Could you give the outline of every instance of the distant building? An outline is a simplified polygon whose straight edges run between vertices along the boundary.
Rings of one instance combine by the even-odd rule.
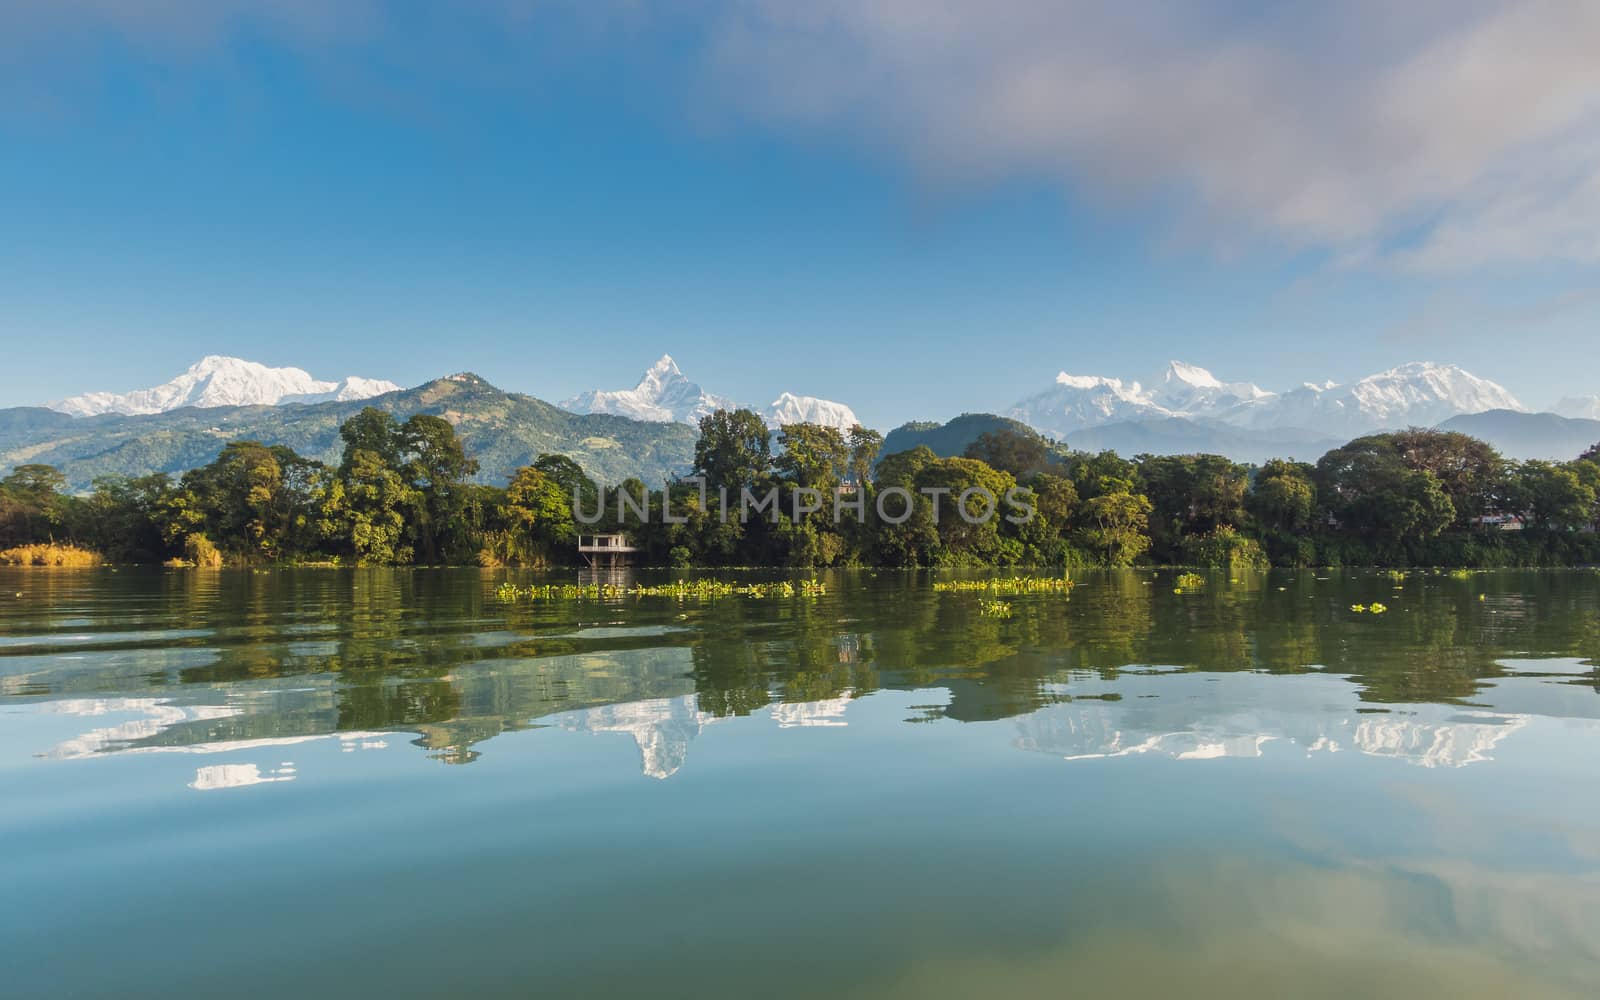
[[[637,547],[633,546],[627,536],[621,533],[580,535],[578,541],[578,550],[590,567],[599,564],[613,566],[625,564],[630,556],[639,551]]]
[[[1513,531],[1522,531],[1526,525],[1525,519],[1522,515],[1514,514],[1487,514],[1473,518],[1471,523],[1486,530]]]

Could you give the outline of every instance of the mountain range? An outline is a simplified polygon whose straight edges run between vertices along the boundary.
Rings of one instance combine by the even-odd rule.
[[[696,431],[680,423],[648,423],[608,414],[577,415],[527,395],[502,391],[474,374],[461,373],[367,399],[316,402],[297,405],[189,406],[153,414],[106,414],[78,417],[43,407],[0,408],[0,470],[31,461],[60,468],[74,491],[88,490],[97,476],[178,473],[211,462],[226,442],[245,439],[289,446],[301,454],[336,465],[343,449],[338,427],[367,405],[387,410],[402,420],[415,413],[435,414],[453,422],[469,454],[480,462],[479,481],[503,485],[517,468],[545,453],[566,453],[596,479],[611,484],[635,476],[651,484],[681,473],[692,465]]]
[[[212,354],[200,360],[174,379],[159,386],[125,393],[93,392],[43,404],[46,408],[77,417],[108,414],[139,415],[161,413],[189,406],[205,408],[301,403],[340,402],[365,399],[401,389],[398,383],[352,376],[335,381],[318,380],[302,369],[290,367],[274,368],[255,362]]]
[[[665,354],[648,368],[633,389],[590,390],[560,402],[562,408],[580,414],[609,413],[644,421],[673,422],[697,425],[701,418],[719,409],[736,409],[743,405],[727,397],[711,394],[683,374],[672,357]],[[783,424],[804,422],[831,426],[847,432],[860,421],[846,404],[785,391],[764,408],[747,406],[760,414],[769,427],[776,429]]]
[[[365,405],[377,405],[402,419],[414,413],[435,413],[452,421],[481,465],[480,480],[499,483],[543,452],[564,452],[600,481],[612,483],[634,476],[653,483],[689,469],[698,418],[735,401],[706,391],[664,354],[632,389],[587,391],[556,406],[528,395],[503,391],[472,374],[451,375],[408,390],[378,379],[317,380],[299,368],[275,368],[239,359],[210,355],[162,386],[125,393],[88,393],[36,407],[0,408],[0,471],[30,461],[61,467],[74,489],[86,489],[97,475],[181,472],[210,461],[228,440],[255,439],[333,462],[339,455],[338,425]],[[1148,382],[1060,373],[1047,388],[1019,402],[1003,415],[967,414],[947,422],[908,423],[888,433],[882,455],[925,443],[941,454],[958,454],[985,429],[1030,427],[1077,450],[1162,454],[1213,453],[1252,463],[1279,456],[1310,460],[1360,434],[1408,426],[1440,426],[1484,438],[1511,458],[1570,459],[1600,438],[1600,396],[1562,400],[1557,413],[1532,413],[1501,386],[1451,365],[1407,364],[1343,385],[1323,381],[1276,393],[1246,382],[1225,382],[1199,366],[1175,361]],[[809,420],[848,430],[858,419],[844,403],[784,392],[759,412],[770,426]]]
[[[1223,382],[1204,368],[1174,360],[1149,384],[1101,376],[1079,376],[1061,372],[1050,387],[1015,404],[1006,414],[1060,440],[1080,431],[1124,421],[1180,419],[1260,431],[1314,431],[1325,437],[1346,439],[1383,429],[1415,425],[1430,426],[1457,415],[1494,409],[1527,410],[1506,389],[1491,381],[1477,377],[1456,366],[1420,362],[1403,365],[1347,384],[1309,382],[1285,392],[1270,392],[1248,382]]]

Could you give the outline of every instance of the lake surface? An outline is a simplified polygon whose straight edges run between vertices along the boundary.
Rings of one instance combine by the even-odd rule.
[[[1490,573],[1461,577],[1326,571],[1210,578],[1197,592],[1175,593],[1172,573],[1089,573],[1070,596],[1013,596],[1010,619],[980,616],[977,594],[934,592],[928,574],[838,573],[820,598],[500,602],[496,585],[542,578],[496,571],[125,571],[0,571],[0,989],[8,996],[1008,996],[1593,997],[1600,964],[1600,572]]]

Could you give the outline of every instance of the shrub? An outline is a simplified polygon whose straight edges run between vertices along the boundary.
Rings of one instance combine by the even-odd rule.
[[[20,566],[64,567],[85,567],[102,565],[103,559],[99,554],[91,550],[68,544],[51,543],[25,545],[0,551],[0,564]]]
[[[1268,568],[1269,562],[1264,551],[1256,540],[1242,535],[1230,525],[1221,525],[1202,536],[1187,536],[1182,543],[1185,562],[1189,564],[1216,568],[1243,569],[1251,570]]]
[[[185,540],[184,548],[186,561],[191,565],[202,568],[220,568],[223,564],[222,554],[203,533],[191,533]]]

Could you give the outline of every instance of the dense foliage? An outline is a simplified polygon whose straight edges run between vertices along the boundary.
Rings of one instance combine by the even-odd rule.
[[[693,454],[695,475],[654,490],[635,477],[603,488],[573,458],[549,452],[514,470],[504,488],[477,482],[480,466],[451,420],[421,412],[401,421],[390,411],[368,407],[343,422],[338,465],[299,455],[288,446],[234,440],[211,461],[180,476],[100,477],[87,494],[70,494],[64,476],[46,464],[21,464],[0,482],[0,551],[59,542],[124,562],[178,561],[201,566],[328,561],[374,565],[465,564],[535,566],[578,562],[578,533],[622,531],[654,565],[925,566],[1177,564],[1250,568],[1276,565],[1567,565],[1600,561],[1600,445],[1569,463],[1507,461],[1488,445],[1459,433],[1417,429],[1362,437],[1327,453],[1314,465],[1278,460],[1251,467],[1214,455],[1124,457],[1068,451],[1014,424],[978,428],[962,456],[942,457],[924,444],[885,455],[883,437],[859,426],[850,433],[811,424],[787,425],[775,437],[752,411],[718,411],[702,420]],[[964,498],[1013,498],[1033,516],[962,517]]]

